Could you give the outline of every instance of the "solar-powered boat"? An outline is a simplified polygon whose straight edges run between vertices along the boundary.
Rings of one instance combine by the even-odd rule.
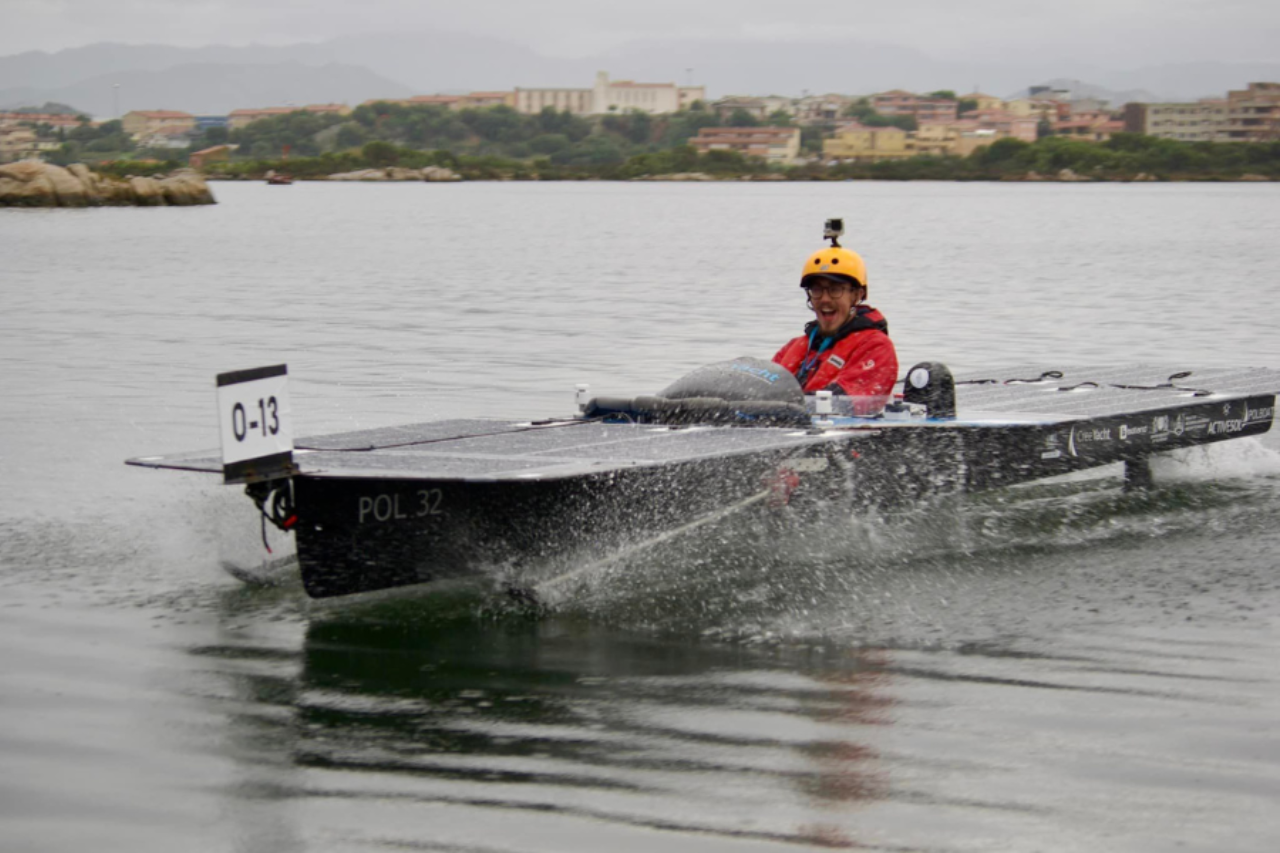
[[[1022,367],[954,377],[942,363],[920,362],[904,375],[901,394],[871,418],[851,414],[866,408],[824,393],[806,397],[792,376],[766,360],[739,358],[701,368],[650,398],[591,397],[579,386],[578,412],[554,419],[457,419],[292,439],[284,365],[222,374],[217,378],[222,449],[129,459],[130,465],[207,473],[244,486],[265,520],[294,536],[302,581],[309,596],[323,598],[482,575],[494,565],[547,562],[564,553],[599,553],[681,530],[733,513],[807,502],[846,507],[895,506],[941,494],[998,488],[1122,462],[1127,489],[1150,486],[1149,458],[1156,453],[1263,434],[1271,428],[1280,373],[1266,369],[1082,368]]]

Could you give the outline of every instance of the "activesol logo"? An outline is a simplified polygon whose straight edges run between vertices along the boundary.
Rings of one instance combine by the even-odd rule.
[[[780,378],[778,373],[759,367],[735,362],[731,365],[731,369],[737,371],[746,373],[757,376],[771,383],[775,382]]]

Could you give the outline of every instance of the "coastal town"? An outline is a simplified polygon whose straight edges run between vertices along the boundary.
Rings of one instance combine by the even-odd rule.
[[[237,161],[286,162],[291,157],[335,156],[345,151],[369,153],[368,145],[503,158],[504,162],[603,167],[684,146],[702,158],[731,158],[764,174],[799,167],[882,164],[932,158],[966,158],[1005,139],[1030,144],[1049,138],[1101,144],[1125,134],[1184,143],[1270,143],[1280,140],[1280,82],[1255,82],[1217,97],[1186,103],[1111,103],[1065,90],[1033,85],[1020,96],[1006,99],[980,92],[890,90],[862,95],[731,96],[709,101],[704,86],[614,80],[600,71],[592,86],[580,88],[528,88],[370,100],[358,105],[328,104],[244,106],[225,115],[196,115],[163,103],[97,122],[71,108],[54,112],[35,107],[0,113],[0,163],[32,158],[62,165],[72,162],[151,162],[180,165],[215,174]],[[392,166],[398,158],[391,154],[381,162],[362,165]],[[688,171],[697,171],[699,163],[686,157]]]

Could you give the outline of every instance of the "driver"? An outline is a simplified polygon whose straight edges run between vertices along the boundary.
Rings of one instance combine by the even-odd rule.
[[[807,304],[816,318],[805,325],[804,334],[791,340],[774,356],[773,361],[795,375],[807,395],[823,390],[850,397],[854,415],[869,415],[880,411],[889,400],[897,378],[898,366],[895,349],[888,335],[887,321],[878,310],[862,303],[867,293],[866,265],[859,255],[840,246],[833,236],[832,246],[815,252],[805,263],[800,284],[807,294]]]

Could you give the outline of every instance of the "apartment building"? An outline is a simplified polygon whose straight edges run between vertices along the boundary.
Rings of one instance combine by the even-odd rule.
[[[12,162],[37,155],[37,136],[32,128],[16,126],[0,126],[0,163]]]
[[[804,125],[821,124],[839,121],[844,112],[856,99],[848,96],[835,94],[807,95],[795,102],[794,112],[797,122]]]
[[[1064,99],[1037,97],[1028,97],[1007,101],[1004,110],[1020,117],[1029,117],[1038,120],[1059,121],[1068,120],[1072,108],[1070,102]]]
[[[586,88],[545,88],[529,89],[517,87],[514,92],[515,100],[514,108],[518,113],[534,115],[549,107],[558,112],[568,112],[575,115],[589,115],[593,113],[594,90]]]
[[[607,72],[598,72],[594,87],[587,89],[556,89],[516,88],[514,108],[522,114],[537,114],[547,107],[580,115],[595,115],[636,111],[654,114],[672,113],[690,107],[694,101],[706,101],[705,86],[679,86],[673,83],[639,83],[632,81],[610,81]]]
[[[1124,105],[1122,127],[1125,132],[1149,135],[1160,138],[1191,142],[1216,141],[1227,141],[1228,103],[1222,99],[1204,99],[1193,103],[1132,103]]]
[[[1227,117],[1225,131],[1227,141],[1264,142],[1280,140],[1280,83],[1272,82],[1249,83],[1247,89],[1229,91],[1227,98]]]
[[[458,95],[420,95],[405,99],[378,98],[363,102],[362,107],[378,103],[392,103],[407,106],[417,106],[428,105],[441,106],[454,110],[485,108],[500,106],[515,106],[516,96],[514,91],[506,92],[474,92]]]
[[[909,152],[914,155],[967,157],[980,147],[989,145],[999,139],[1011,137],[1009,130],[997,130],[993,125],[999,123],[968,118],[946,123],[922,124],[916,132],[908,134],[906,145]]]
[[[871,96],[869,100],[872,107],[882,115],[913,115],[919,123],[930,122],[953,121],[957,119],[958,101],[951,99],[924,97],[902,90],[892,90]]]
[[[852,160],[857,161],[868,161],[905,158],[917,154],[907,146],[909,134],[898,127],[870,127],[855,121],[851,121],[837,127],[832,136],[823,141],[823,156],[826,161]]]
[[[976,110],[983,111],[1004,110],[1005,106],[1005,102],[1000,98],[975,91],[958,97],[958,101],[972,101],[976,103]]]
[[[124,115],[121,121],[124,132],[136,140],[169,130],[190,131],[196,127],[196,117],[188,112],[165,110],[154,110],[152,111],[132,111]]]
[[[0,113],[0,127],[12,126],[22,124],[46,124],[55,128],[71,129],[82,125],[81,116],[77,115],[62,113],[1,112]]]
[[[702,154],[715,150],[732,150],[747,156],[760,158],[771,164],[790,165],[796,163],[799,157],[801,134],[799,128],[759,127],[707,127],[701,129],[698,135],[690,139],[689,144]]]
[[[994,109],[988,110],[979,109],[966,113],[964,118],[955,124],[963,131],[972,131],[981,130],[994,132],[997,138],[1010,137],[1029,142],[1035,142],[1037,138],[1037,127],[1039,119],[1035,117],[1016,114],[1007,110]]]

